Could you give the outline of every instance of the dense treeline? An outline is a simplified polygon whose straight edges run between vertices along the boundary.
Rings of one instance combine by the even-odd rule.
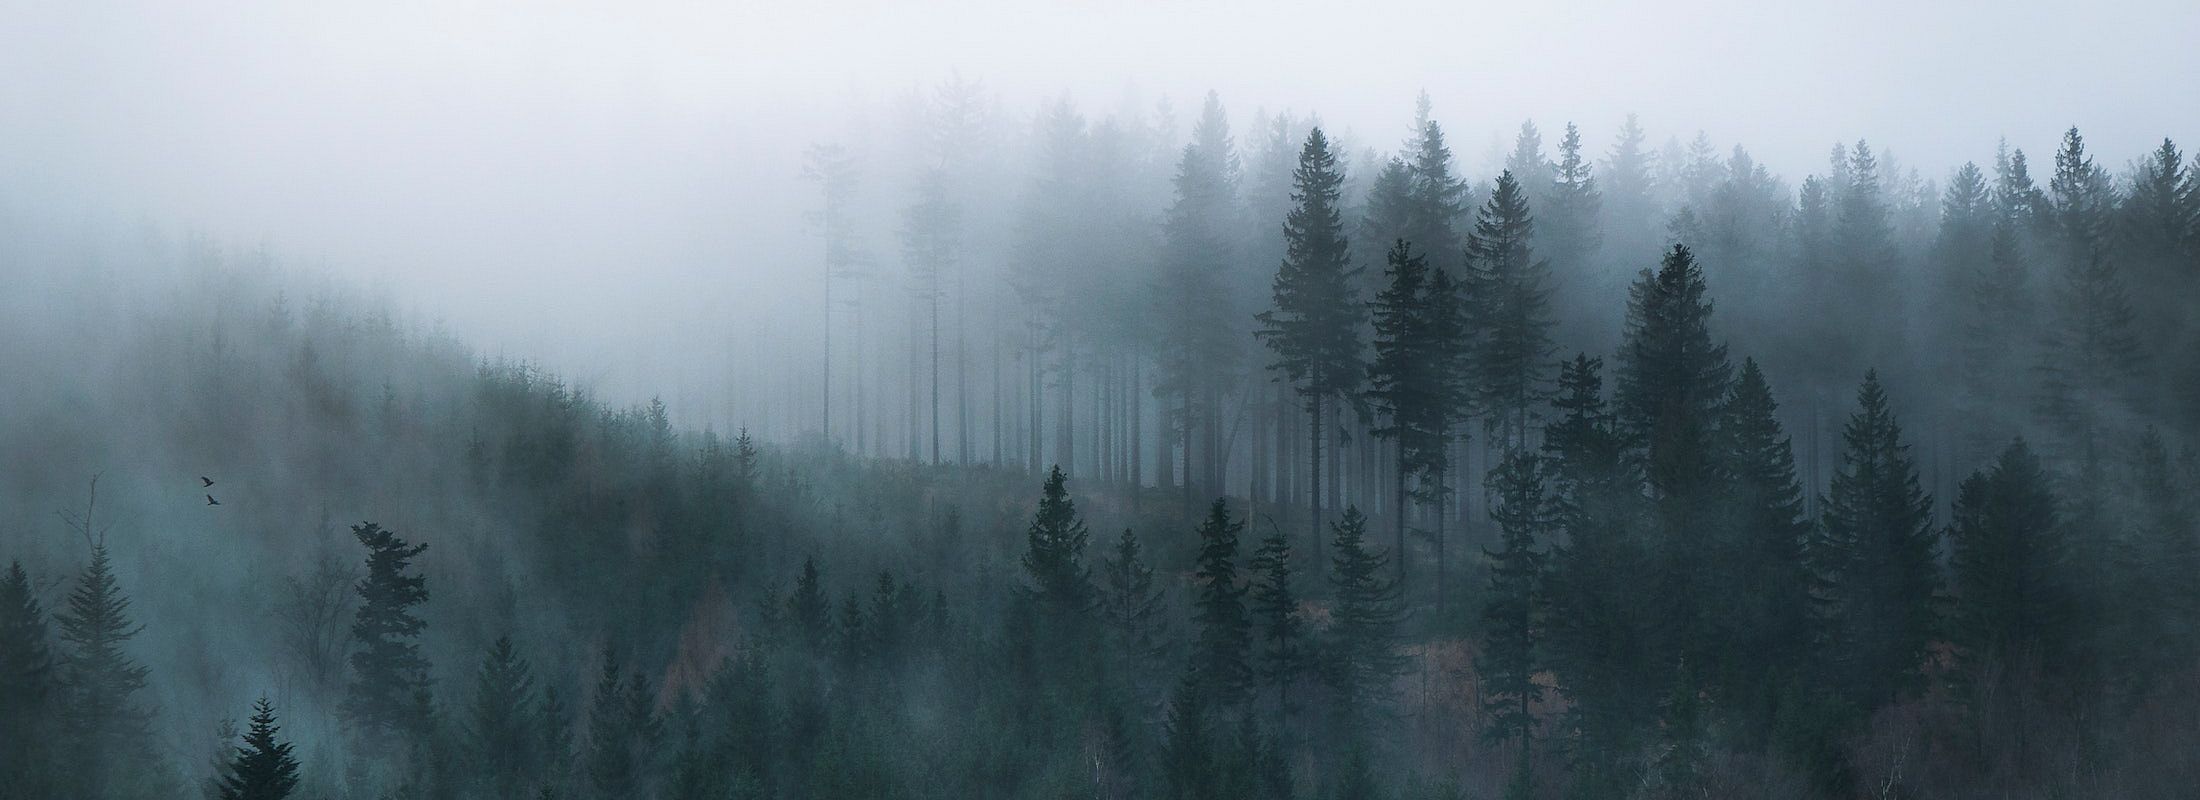
[[[904,386],[849,314],[854,343],[826,354],[819,435],[781,444],[677,428],[662,403],[619,409],[529,365],[485,357],[328,290],[293,311],[294,275],[202,242],[132,254],[165,271],[148,290],[88,268],[55,291],[83,312],[9,321],[7,334],[97,338],[85,370],[22,356],[5,443],[46,457],[7,491],[12,539],[0,599],[0,797],[1265,797],[2176,796],[2200,778],[2188,753],[2199,669],[2200,397],[2200,174],[2169,141],[2117,179],[2068,131],[2043,189],[2017,149],[1932,187],[1854,143],[1792,193],[1739,148],[1722,158],[1706,138],[1653,155],[1632,119],[1599,161],[1569,124],[1551,161],[1533,124],[1486,184],[1461,178],[1426,104],[1398,155],[1356,157],[1317,126],[1269,117],[1242,159],[1212,96],[1162,185],[1134,130],[1048,108],[1032,188],[1010,220],[958,208],[975,194],[989,112],[975,87],[956,83],[928,103],[925,168],[897,228],[915,290]],[[879,300],[850,201],[857,170],[846,151],[821,146],[808,167],[824,189],[827,279]],[[985,247],[1015,251],[1010,276],[966,272]],[[89,256],[17,247],[31,264]]]

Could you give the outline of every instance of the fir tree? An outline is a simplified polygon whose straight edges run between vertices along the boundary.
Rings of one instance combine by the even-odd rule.
[[[1493,740],[1511,740],[1525,750],[1535,727],[1532,706],[1542,700],[1543,688],[1533,680],[1538,668],[1542,582],[1546,554],[1538,549],[1537,539],[1550,535],[1556,512],[1546,490],[1541,458],[1527,451],[1512,447],[1487,477],[1486,484],[1495,499],[1489,514],[1499,528],[1502,545],[1498,551],[1483,551],[1489,560],[1489,584],[1482,616],[1485,624],[1482,648],[1474,663],[1483,683],[1483,709],[1488,721],[1484,733]]]
[[[1325,679],[1336,692],[1339,722],[1348,727],[1362,726],[1389,697],[1391,681],[1405,669],[1406,659],[1398,651],[1398,628],[1404,616],[1396,582],[1382,578],[1388,556],[1369,550],[1364,540],[1365,518],[1350,504],[1333,528],[1329,582],[1331,591],[1331,624],[1328,630]]]
[[[54,726],[62,689],[58,684],[46,615],[20,562],[11,562],[5,574],[0,576],[0,797],[38,797],[50,793],[47,757],[53,748]]]
[[[1548,192],[1557,179],[1558,165],[1546,158],[1542,148],[1542,135],[1532,119],[1523,122],[1516,137],[1514,149],[1508,154],[1502,173],[1512,175],[1520,185],[1519,189],[1528,205],[1541,206],[1549,202]]]
[[[1434,257],[1448,261],[1461,252],[1461,242],[1457,227],[1465,213],[1466,184],[1452,174],[1452,155],[1440,124],[1426,120],[1420,125],[1407,160],[1409,180],[1407,223],[1400,237]]]
[[[1531,247],[1534,223],[1523,186],[1510,171],[1500,175],[1489,200],[1480,211],[1468,247],[1470,273],[1467,292],[1473,330],[1473,354],[1469,362],[1474,370],[1478,407],[1490,416],[1487,425],[1510,447],[1525,447],[1533,412],[1544,394],[1550,355],[1557,349],[1551,338],[1549,264],[1536,258]]]
[[[1754,360],[1746,358],[1721,412],[1718,433],[1720,472],[1725,481],[1726,518],[1714,527],[1718,532],[1717,544],[1704,555],[1710,563],[1712,596],[1726,599],[1725,611],[1717,615],[1719,657],[1707,666],[1721,706],[1731,712],[1755,740],[1762,741],[1773,725],[1783,681],[1792,681],[1806,664],[1813,633],[1809,575],[1804,555],[1810,536],[1790,438],[1782,430],[1771,388]]]
[[[1200,544],[1194,578],[1198,585],[1194,617],[1199,629],[1193,656],[1193,675],[1203,692],[1223,705],[1233,705],[1243,698],[1254,678],[1248,658],[1251,646],[1251,624],[1244,601],[1248,589],[1239,581],[1237,560],[1243,521],[1233,521],[1225,501],[1217,498],[1197,532]]]
[[[2065,134],[2062,148],[2057,154],[2051,207],[2058,238],[2062,279],[2055,313],[2042,347],[2038,411],[2058,432],[2064,456],[2082,461],[2088,471],[2097,468],[2099,442],[2109,421],[2102,415],[2134,401],[2142,354],[2132,328],[2135,315],[2118,266],[2109,249],[2108,210],[2114,199],[2108,177],[2085,152],[2082,138],[2074,127]]]
[[[607,644],[602,651],[600,672],[588,713],[588,738],[585,762],[590,786],[604,799],[640,796],[648,782],[661,731],[648,681],[639,671],[622,679],[622,668],[615,651]]]
[[[428,548],[426,544],[411,544],[371,521],[351,527],[355,537],[368,549],[367,572],[355,586],[360,598],[350,630],[355,648],[350,657],[352,675],[343,711],[372,749],[387,749],[425,734],[430,723],[423,700],[429,688],[429,664],[417,641],[426,624],[413,610],[428,599],[424,576],[412,572],[412,561]]]
[[[1628,114],[1602,164],[1603,215],[1604,221],[1602,226],[1611,254],[1641,253],[1659,242],[1652,229],[1657,205],[1652,193],[1655,187],[1651,169],[1653,155],[1644,148],[1646,137],[1635,114]]]
[[[2034,667],[2044,675],[2060,675],[2075,644],[2070,554],[2057,503],[2041,464],[2022,439],[2016,439],[1988,469],[1973,474],[1960,487],[1947,533],[1951,544],[1950,569],[1956,603],[1951,633],[1968,672],[1976,676],[1989,664],[2014,675]]]
[[[797,638],[814,652],[822,649],[831,632],[830,603],[822,587],[820,573],[813,557],[806,557],[795,587],[786,600],[788,619],[797,629]]]
[[[529,777],[539,770],[544,761],[536,756],[536,720],[530,706],[534,699],[535,686],[530,664],[518,655],[509,636],[500,636],[487,652],[476,675],[474,699],[466,725],[473,763],[478,764],[480,773],[497,797],[519,797]]]
[[[1332,403],[1351,399],[1363,376],[1360,332],[1366,313],[1359,300],[1339,203],[1344,177],[1320,127],[1310,132],[1293,175],[1295,205],[1284,223],[1285,256],[1272,285],[1274,308],[1257,315],[1262,327],[1257,333],[1278,356],[1271,366],[1290,381],[1308,414],[1309,484],[1311,553],[1318,554],[1323,514],[1322,473],[1325,419]]]
[[[90,559],[56,619],[62,646],[59,674],[63,695],[61,723],[72,772],[86,796],[105,796],[127,783],[125,770],[143,770],[152,754],[148,726],[154,712],[138,703],[137,694],[145,688],[150,669],[137,661],[123,649],[143,629],[129,618],[131,601],[120,589],[103,542],[94,544]]]
[[[248,730],[219,782],[220,800],[283,800],[291,795],[299,783],[299,763],[292,755],[292,743],[277,741],[278,728],[273,706],[264,696],[256,702]]]
[[[1066,490],[1066,478],[1058,465],[1052,469],[1043,487],[1043,496],[1027,533],[1027,549],[1022,562],[1030,583],[1028,590],[1060,625],[1089,611],[1094,599],[1088,568],[1082,562],[1088,538],[1087,530]]]
[[[1179,682],[1169,705],[1163,758],[1164,796],[1170,800],[1220,800],[1224,797],[1218,785],[1217,754],[1206,701],[1208,693],[1196,662],[1192,672]]]
[[[1258,659],[1255,676],[1259,686],[1276,688],[1278,709],[1287,717],[1293,710],[1291,690],[1311,665],[1291,571],[1292,550],[1287,539],[1279,531],[1262,540],[1251,560],[1250,610],[1255,626]]]
[[[1583,156],[1580,132],[1570,121],[1560,144],[1560,154],[1546,206],[1543,210],[1538,242],[1548,257],[1552,272],[1567,286],[1584,286],[1592,277],[1592,262],[1601,247],[1603,233],[1598,223],[1602,200],[1590,162]]]
[[[1240,332],[1233,324],[1231,287],[1237,172],[1227,121],[1218,98],[1210,92],[1192,143],[1184,147],[1174,181],[1176,196],[1164,222],[1165,256],[1156,290],[1160,378],[1154,390],[1157,397],[1175,402],[1168,415],[1182,448],[1186,510],[1201,487],[1212,487],[1221,480],[1221,396],[1235,365]],[[1195,453],[1199,460],[1199,472],[1194,472]]]
[[[1917,686],[1935,624],[1935,604],[1941,586],[1936,559],[1938,540],[1932,521],[1932,499],[1920,489],[1916,465],[1875,373],[1868,373],[1858,393],[1859,408],[1843,429],[1844,456],[1823,502],[1820,529],[1810,557],[1828,630],[1822,661],[1831,670],[1830,683],[1838,693],[1860,707],[1873,707]]]
[[[1099,618],[1108,632],[1113,651],[1126,673],[1151,678],[1156,664],[1169,649],[1167,619],[1164,615],[1163,591],[1155,585],[1153,567],[1145,561],[1141,544],[1133,532],[1126,528],[1103,564],[1098,603]]]

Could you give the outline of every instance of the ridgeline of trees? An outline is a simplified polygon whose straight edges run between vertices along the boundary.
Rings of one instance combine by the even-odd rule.
[[[545,374],[322,301],[298,321],[266,271],[199,246],[179,282],[221,302],[147,317],[115,345],[124,369],[79,379],[99,410],[169,407],[120,426],[38,432],[72,444],[147,435],[151,460],[203,459],[261,480],[225,505],[224,541],[182,545],[152,534],[178,514],[159,489],[90,500],[0,577],[0,797],[871,798],[875,797],[1446,798],[2179,796],[2199,782],[2200,576],[2200,173],[2169,141],[2115,178],[2070,130],[2043,190],[2018,149],[1957,169],[1938,190],[1855,142],[1792,193],[1740,148],[1722,157],[1706,137],[1653,154],[1633,118],[1599,161],[1570,123],[1551,161],[1532,122],[1490,182],[1462,179],[1426,103],[1398,154],[1358,158],[1316,126],[1267,117],[1241,155],[1218,98],[1208,97],[1160,206],[1141,208],[1139,132],[1056,105],[1040,115],[1031,185],[1010,235],[988,236],[968,213],[987,127],[976,88],[958,82],[931,101],[931,155],[898,224],[916,307],[901,387],[828,293],[825,316],[856,341],[826,354],[819,436],[781,446],[675,429],[662,403],[617,410]],[[876,301],[848,202],[859,181],[849,154],[824,146],[808,165],[824,191],[826,277]],[[1009,275],[974,273],[983,246],[1015,252]],[[330,507],[377,519],[331,536]],[[117,529],[102,501],[142,510]]]

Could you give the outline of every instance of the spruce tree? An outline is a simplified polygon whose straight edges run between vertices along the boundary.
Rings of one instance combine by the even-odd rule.
[[[1294,711],[1291,690],[1310,669],[1311,660],[1291,571],[1292,550],[1287,539],[1278,531],[1262,540],[1251,559],[1250,610],[1255,627],[1257,663],[1254,675],[1259,686],[1276,689],[1277,707],[1285,717]]]
[[[814,652],[821,651],[831,633],[830,601],[825,595],[815,557],[806,557],[795,587],[786,600],[788,622],[795,626],[798,639]]]
[[[1193,655],[1193,675],[1203,693],[1222,705],[1236,705],[1252,685],[1254,677],[1249,660],[1251,645],[1251,624],[1244,601],[1248,590],[1239,580],[1237,560],[1242,521],[1233,521],[1225,501],[1217,498],[1196,534],[1200,543],[1193,579],[1198,583],[1194,617],[1199,629]]]
[[[1092,607],[1093,593],[1089,570],[1082,561],[1089,534],[1066,490],[1066,477],[1058,465],[1051,469],[1043,487],[1041,500],[1027,531],[1027,548],[1022,561],[1029,583],[1026,589],[1045,610],[1054,626],[1070,625]]]
[[[1199,674],[1199,665],[1195,662],[1191,673],[1179,682],[1169,704],[1163,758],[1164,797],[1170,800],[1220,800],[1224,797],[1218,785],[1217,753],[1207,705],[1208,690]]]
[[[2077,640],[2070,550],[2059,516],[2059,505],[2039,460],[2021,438],[2011,443],[1991,466],[1971,475],[1960,487],[1947,533],[1951,545],[1950,568],[1955,600],[1951,635],[1968,674],[1977,677],[1990,666],[2006,676],[2037,669],[2040,675],[2061,676]]]
[[[123,649],[143,629],[129,618],[131,601],[120,589],[103,542],[94,544],[89,560],[56,620],[62,645],[59,675],[64,694],[60,720],[73,775],[85,796],[94,797],[119,793],[129,773],[145,770],[152,753],[149,726],[154,711],[138,703],[137,694],[145,688],[150,670]]]
[[[1531,245],[1535,226],[1525,190],[1511,171],[1500,174],[1489,201],[1480,209],[1468,246],[1469,277],[1466,290],[1473,343],[1472,365],[1478,408],[1488,414],[1486,425],[1508,447],[1525,447],[1535,408],[1544,395],[1551,355],[1557,350],[1551,335],[1549,263],[1536,258]]]
[[[1626,117],[1601,167],[1603,199],[1603,231],[1609,246],[1607,250],[1617,256],[1642,252],[1659,245],[1653,227],[1658,204],[1653,195],[1655,180],[1651,170],[1654,155],[1645,148],[1646,136],[1636,115],[1630,113]]]
[[[1429,429],[1430,410],[1443,401],[1438,385],[1441,365],[1430,362],[1426,288],[1429,272],[1425,259],[1405,239],[1397,239],[1386,257],[1386,286],[1372,302],[1373,357],[1369,364],[1367,397],[1382,419],[1372,433],[1395,442],[1394,556],[1400,559],[1398,568],[1403,578],[1407,496],[1430,450],[1441,446]]]
[[[545,763],[536,750],[537,724],[531,705],[535,698],[535,683],[530,664],[519,656],[509,636],[500,636],[485,655],[476,675],[474,700],[465,724],[473,762],[478,765],[479,774],[497,797],[520,797],[529,780]]]
[[[1717,544],[1706,552],[1714,597],[1726,598],[1724,611],[1716,615],[1719,654],[1709,667],[1720,705],[1731,712],[1751,738],[1762,742],[1775,720],[1779,695],[1806,665],[1813,634],[1809,573],[1804,555],[1811,536],[1790,439],[1782,430],[1772,389],[1754,360],[1746,358],[1721,412],[1718,429],[1720,473],[1725,479],[1725,517],[1716,524]]]
[[[51,793],[49,756],[54,746],[54,725],[62,696],[53,658],[51,634],[44,611],[20,562],[11,562],[5,574],[0,576],[0,798],[34,798]]]
[[[1809,557],[1827,630],[1820,661],[1828,670],[1830,687],[1857,707],[1872,708],[1918,686],[1930,641],[1934,635],[1936,604],[1941,585],[1936,558],[1938,538],[1932,523],[1932,499],[1920,488],[1916,464],[1875,372],[1867,374],[1858,394],[1859,407],[1843,430],[1844,455],[1824,500],[1821,524]]]
[[[1117,662],[1128,672],[1150,678],[1155,665],[1169,648],[1162,590],[1155,585],[1153,567],[1145,561],[1141,544],[1133,532],[1126,528],[1102,566],[1102,583],[1099,589],[1098,614],[1108,633]]]
[[[1495,500],[1489,514],[1498,527],[1502,544],[1498,551],[1483,550],[1489,561],[1489,583],[1482,615],[1485,625],[1481,651],[1474,662],[1482,683],[1485,736],[1496,741],[1510,740],[1525,750],[1535,727],[1532,707],[1542,699],[1543,689],[1533,678],[1540,666],[1538,649],[1541,636],[1542,584],[1546,553],[1538,549],[1538,539],[1551,535],[1557,512],[1547,490],[1541,457],[1520,448],[1509,448],[1485,481]]]
[[[2133,330],[2134,312],[2121,273],[2110,249],[2108,211],[2114,199],[2110,180],[2085,152],[2082,138],[2074,127],[2065,134],[2052,183],[2051,215],[2055,226],[2061,278],[2054,316],[2047,330],[2037,371],[2040,376],[2039,413],[2057,432],[2062,456],[2080,462],[2087,474],[2098,474],[2099,446],[2112,419],[2104,416],[2135,401],[2142,364],[2139,342]]]
[[[1591,164],[1583,154],[1580,132],[1570,121],[1560,144],[1559,157],[1548,201],[1543,211],[1538,241],[1559,281],[1568,287],[1601,288],[1592,285],[1592,263],[1601,247],[1603,233],[1598,221],[1601,213],[1602,198]]]
[[[1164,219],[1164,257],[1159,279],[1155,284],[1160,375],[1153,392],[1172,406],[1166,415],[1182,449],[1184,499],[1188,511],[1199,490],[1217,488],[1221,458],[1221,396],[1235,368],[1240,331],[1236,326],[1230,276],[1233,272],[1237,170],[1227,122],[1218,98],[1210,92],[1191,143],[1183,149],[1174,180],[1175,199]]]
[[[1332,402],[1344,402],[1353,396],[1364,374],[1359,334],[1367,313],[1359,301],[1339,204],[1344,177],[1320,127],[1310,132],[1293,175],[1295,205],[1283,225],[1287,252],[1273,280],[1273,308],[1258,315],[1261,328],[1257,333],[1278,357],[1270,366],[1289,379],[1307,415],[1311,554],[1318,554],[1323,516],[1322,472],[1325,422]]]
[[[1338,723],[1352,730],[1364,725],[1389,697],[1391,681],[1405,670],[1406,658],[1398,652],[1399,626],[1405,616],[1396,581],[1382,578],[1388,556],[1369,549],[1364,539],[1365,517],[1350,504],[1334,525],[1329,580],[1331,595],[1331,620],[1326,645],[1325,679],[1336,694]]]
[[[1461,251],[1461,240],[1457,229],[1465,214],[1466,184],[1452,174],[1452,155],[1440,124],[1426,120],[1420,126],[1408,157],[1409,199],[1405,230],[1399,236],[1444,263],[1456,258]]]
[[[1514,148],[1507,156],[1502,172],[1511,175],[1521,184],[1519,189],[1528,205],[1541,206],[1549,201],[1548,192],[1557,179],[1558,165],[1545,157],[1542,147],[1542,135],[1532,119],[1523,122],[1516,137]]]
[[[369,749],[389,752],[426,734],[430,723],[424,701],[430,685],[428,660],[417,642],[426,625],[413,610],[428,599],[424,576],[413,572],[412,560],[428,549],[426,544],[411,544],[373,522],[366,522],[351,528],[356,539],[368,549],[366,575],[355,585],[360,598],[351,628],[354,649],[349,658],[352,675],[342,710]]]
[[[258,700],[243,740],[219,781],[220,800],[283,800],[293,793],[299,782],[299,764],[292,754],[292,744],[276,739],[278,728],[273,705],[264,696]]]

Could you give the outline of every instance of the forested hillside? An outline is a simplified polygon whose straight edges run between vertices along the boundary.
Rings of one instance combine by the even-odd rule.
[[[729,400],[733,429],[686,424],[659,401],[626,406],[516,354],[477,352],[435,323],[263,250],[9,200],[0,209],[0,577],[0,798],[754,798],[1011,797],[1187,798],[2180,797],[2200,779],[2200,305],[2200,165],[2166,139],[2153,153],[2094,154],[2074,127],[2041,167],[2007,145],[1926,178],[1858,141],[1835,146],[1825,173],[1786,179],[1703,136],[1657,150],[1631,116],[1597,153],[1570,123],[1548,148],[1532,122],[1492,174],[1468,175],[1425,98],[1405,141],[1349,142],[1304,116],[1262,114],[1240,137],[1212,94],[1185,133],[1143,112],[1088,120],[1066,101],[1037,110],[1020,134],[978,86],[957,81],[919,99],[910,180],[870,182],[851,148],[814,147],[819,362]]]

